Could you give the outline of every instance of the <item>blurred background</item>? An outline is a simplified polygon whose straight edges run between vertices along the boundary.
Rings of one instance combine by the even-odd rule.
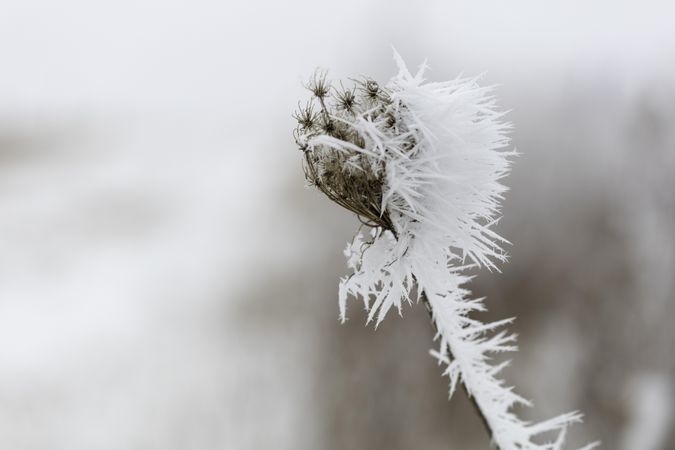
[[[476,296],[487,296],[488,319],[515,316],[521,349],[504,377],[536,405],[519,413],[535,420],[578,408],[586,414],[585,423],[570,429],[570,448],[599,438],[611,450],[675,450],[675,52],[674,8],[664,1],[537,2],[259,1],[120,0],[111,2],[25,0],[1,3],[0,21],[0,449],[132,450],[291,449],[488,449],[486,434],[462,392],[447,402],[447,381],[429,353],[433,333],[422,306],[406,309],[402,319],[393,314],[376,330],[365,326],[365,313],[353,306],[346,326],[337,321],[337,282],[348,271],[341,251],[357,227],[357,219],[304,186],[300,155],[291,138],[293,108],[307,96],[300,84],[320,65],[338,79],[363,74],[385,81],[395,73],[392,44],[413,68],[428,57],[432,81],[486,72],[483,83],[499,85],[496,93],[514,125],[513,144],[522,154],[515,162],[498,231],[513,243],[501,274],[479,271],[471,287]]]

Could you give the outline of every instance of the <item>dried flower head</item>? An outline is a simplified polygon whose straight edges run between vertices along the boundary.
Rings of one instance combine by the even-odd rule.
[[[299,123],[293,135],[303,153],[307,181],[336,203],[356,214],[372,230],[365,237],[358,233],[345,251],[352,274],[341,280],[339,292],[340,318],[345,321],[347,296],[361,297],[368,314],[368,321],[381,322],[393,306],[401,313],[403,303],[423,302],[430,313],[441,346],[433,355],[447,366],[451,395],[460,382],[478,410],[499,450],[550,450],[562,448],[567,426],[582,417],[572,412],[538,424],[523,422],[511,410],[515,404],[530,404],[496,376],[505,365],[492,366],[490,354],[515,350],[515,337],[505,331],[491,332],[510,323],[510,319],[485,324],[470,317],[470,313],[486,309],[481,299],[469,299],[470,292],[462,286],[470,279],[462,271],[470,265],[494,267],[506,259],[501,247],[504,240],[490,229],[499,218],[499,205],[506,188],[500,181],[509,172],[509,158],[516,153],[507,149],[509,124],[504,122],[489,88],[479,86],[476,79],[459,78],[445,82],[425,82],[423,65],[415,75],[411,74],[398,54],[393,52],[400,71],[384,86],[369,78],[355,80],[352,89],[332,89],[325,72],[318,71],[307,86],[312,93],[311,101],[294,115]],[[537,444],[532,438],[550,431],[559,432],[554,444]]]
[[[317,71],[306,87],[312,94],[311,100],[294,114],[298,124],[295,133],[296,141],[304,154],[305,172],[308,182],[320,190],[333,201],[358,215],[365,224],[390,230],[395,230],[383,201],[385,178],[385,161],[379,159],[376,154],[366,150],[371,143],[369,136],[364,135],[356,123],[366,121],[375,124],[390,119],[385,115],[392,105],[383,91],[373,80],[358,81],[352,89],[329,89],[326,72]]]

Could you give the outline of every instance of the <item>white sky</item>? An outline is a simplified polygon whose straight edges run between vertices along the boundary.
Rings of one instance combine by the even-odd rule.
[[[502,72],[518,77],[535,72],[552,76],[571,67],[609,68],[617,73],[646,75],[653,71],[674,70],[675,34],[672,20],[675,10],[664,1],[557,1],[418,2],[384,1],[298,2],[150,0],[123,0],[111,2],[25,0],[18,2],[5,2],[0,13],[0,111],[5,116],[27,111],[130,109],[142,105],[157,107],[194,103],[232,109],[247,101],[259,105],[271,96],[284,98],[277,91],[290,89],[291,83],[319,63],[339,72],[369,63],[390,64],[389,45],[395,45],[413,64],[427,55],[435,66],[448,64],[455,70]]]

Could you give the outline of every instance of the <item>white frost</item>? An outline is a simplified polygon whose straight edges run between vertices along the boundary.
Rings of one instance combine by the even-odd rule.
[[[505,241],[490,229],[499,217],[499,204],[506,187],[499,181],[509,172],[509,158],[516,153],[507,149],[509,124],[502,121],[503,114],[497,111],[491,88],[480,87],[475,79],[462,78],[440,83],[424,82],[424,66],[414,75],[409,72],[399,55],[394,53],[400,72],[386,85],[392,101],[388,111],[396,117],[395,129],[387,127],[383,119],[373,119],[365,112],[351,124],[364,138],[367,146],[360,151],[376,165],[383,163],[386,175],[382,206],[389,212],[396,232],[373,230],[367,242],[359,233],[346,251],[353,274],[341,280],[339,298],[341,320],[346,320],[347,296],[360,297],[369,313],[368,320],[379,324],[393,306],[400,312],[403,302],[418,302],[425,294],[438,332],[439,350],[431,353],[446,366],[445,373],[449,378],[451,395],[461,381],[480,408],[491,430],[494,443],[502,450],[551,450],[563,448],[567,425],[581,420],[581,414],[572,412],[533,425],[520,419],[510,410],[517,404],[529,405],[528,401],[517,394],[497,376],[506,363],[492,365],[491,354],[516,350],[514,335],[500,329],[512,319],[485,324],[470,317],[471,312],[486,310],[481,299],[471,299],[463,286],[470,278],[462,272],[471,264],[496,269],[495,263],[506,260],[501,245]],[[550,432],[558,432],[554,443],[535,443],[535,437]],[[349,143],[322,138],[315,142],[346,149]]]

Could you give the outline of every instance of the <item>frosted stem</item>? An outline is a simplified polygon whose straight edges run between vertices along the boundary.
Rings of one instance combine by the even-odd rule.
[[[491,440],[493,440],[493,433],[488,421],[473,395],[470,395],[464,383],[462,381],[462,389],[472,404]],[[431,320],[432,326],[435,332],[438,332],[438,328],[434,319],[431,305],[424,291],[420,292],[420,299],[424,305]],[[454,358],[451,347],[448,344],[448,356],[451,360]]]

